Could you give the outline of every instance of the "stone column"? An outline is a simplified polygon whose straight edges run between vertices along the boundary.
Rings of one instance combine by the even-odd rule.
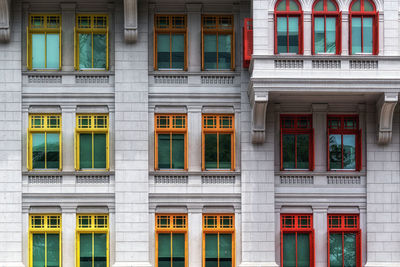
[[[202,208],[192,207],[188,207],[188,225],[190,230],[187,232],[189,233],[188,240],[188,244],[189,266],[194,267],[201,267],[202,265]]]
[[[326,123],[328,107],[328,104],[312,104],[313,119],[314,135],[314,149],[315,167],[314,171],[319,172],[326,171],[327,167],[327,156],[326,149],[317,149],[326,147],[327,138],[326,131]]]
[[[74,71],[74,37],[75,17],[75,13],[76,3],[61,3],[62,27],[62,71]]]
[[[202,4],[186,4],[187,14],[188,12],[187,23],[187,30],[188,38],[187,36],[188,43],[187,47],[188,51],[187,55],[188,57],[188,72],[201,72],[201,41],[202,43],[201,36],[201,14]]]
[[[71,106],[61,106],[62,112],[62,129],[64,129],[62,132],[62,166],[64,171],[74,171],[74,160],[75,156],[74,152],[75,152],[74,148],[75,144],[74,145],[75,124],[76,120],[75,107]]]
[[[315,237],[314,241],[315,251],[315,267],[326,267],[327,261],[327,216],[328,206],[322,206],[320,207],[313,207],[313,225],[315,232],[314,231]]]
[[[75,266],[75,251],[76,245],[75,241],[76,219],[76,207],[63,207],[62,212],[62,260],[63,266]]]
[[[304,55],[311,55],[312,51],[311,46],[312,45],[311,42],[312,38],[311,37],[312,33],[311,20],[311,14],[309,11],[305,11],[307,12],[304,12],[304,16],[303,33],[303,39]]]

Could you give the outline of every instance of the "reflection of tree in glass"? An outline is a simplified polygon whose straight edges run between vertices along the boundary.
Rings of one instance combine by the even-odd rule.
[[[341,141],[339,142],[337,141],[341,140],[341,136],[339,135],[330,135],[329,138],[329,144],[330,168],[333,169],[339,169],[343,168],[341,166],[342,155],[341,150]]]

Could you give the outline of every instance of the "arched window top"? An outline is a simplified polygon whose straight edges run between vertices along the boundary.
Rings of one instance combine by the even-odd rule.
[[[350,8],[350,12],[375,12],[376,10],[375,4],[370,0],[355,0],[351,3]]]
[[[279,0],[276,5],[275,10],[275,11],[286,12],[297,12],[301,11],[301,7],[300,3],[296,0]]]
[[[313,6],[313,12],[339,12],[339,8],[337,4],[334,0],[316,0]]]

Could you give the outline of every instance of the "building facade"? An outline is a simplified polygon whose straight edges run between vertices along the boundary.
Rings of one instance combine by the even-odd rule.
[[[252,1],[90,0],[78,1],[0,0],[0,118],[3,126],[0,130],[0,200],[0,266],[52,267],[56,266],[97,267],[234,267],[340,267],[400,267],[400,128],[397,104],[400,90],[400,4],[398,0],[256,0]]]

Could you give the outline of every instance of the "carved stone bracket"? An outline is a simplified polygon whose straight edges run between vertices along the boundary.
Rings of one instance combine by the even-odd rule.
[[[398,101],[398,93],[384,93],[380,98],[377,103],[377,114],[378,116],[377,121],[378,123],[377,128],[378,126],[377,132],[378,144],[388,144],[391,140],[392,136],[392,132],[393,116],[396,105]]]
[[[254,93],[254,96],[251,97],[252,115],[252,126],[251,139],[253,144],[261,144],[265,142],[266,119],[266,113],[268,102],[268,94],[269,93],[266,92],[262,93]]]
[[[138,35],[138,15],[137,4],[137,0],[124,0],[124,33],[125,41],[129,43],[133,43],[137,41]]]
[[[0,0],[0,42],[6,42],[10,41],[10,30],[11,32],[10,26],[11,6],[11,0]]]

